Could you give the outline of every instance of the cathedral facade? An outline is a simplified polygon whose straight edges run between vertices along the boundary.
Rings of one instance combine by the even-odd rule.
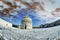
[[[22,24],[21,29],[32,29],[32,20],[29,16],[25,16],[27,17],[24,17],[23,21],[22,19]]]
[[[6,21],[0,18],[0,25],[2,25],[6,27],[12,27],[12,23]]]

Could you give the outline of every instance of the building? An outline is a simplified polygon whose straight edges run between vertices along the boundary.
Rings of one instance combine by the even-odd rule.
[[[24,29],[32,29],[32,19],[28,16],[24,17],[24,19],[22,20],[22,24],[21,28]]]
[[[32,19],[28,16],[27,16],[23,18],[22,23],[21,25],[15,25],[2,19],[0,17],[0,25],[2,25],[8,27],[15,27],[21,29],[32,29]]]
[[[0,25],[2,25],[8,27],[12,27],[12,23],[6,21],[0,18]]]

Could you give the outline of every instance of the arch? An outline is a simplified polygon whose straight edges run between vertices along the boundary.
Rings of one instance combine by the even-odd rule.
[[[27,25],[25,23],[25,29],[27,29]]]

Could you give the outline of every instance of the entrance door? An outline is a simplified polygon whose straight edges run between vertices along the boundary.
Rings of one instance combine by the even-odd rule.
[[[27,26],[25,23],[25,30]]]

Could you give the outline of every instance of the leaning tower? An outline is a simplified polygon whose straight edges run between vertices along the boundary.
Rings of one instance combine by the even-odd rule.
[[[24,19],[22,20],[22,24],[21,28],[24,29],[32,29],[32,19],[28,16],[24,17]]]

